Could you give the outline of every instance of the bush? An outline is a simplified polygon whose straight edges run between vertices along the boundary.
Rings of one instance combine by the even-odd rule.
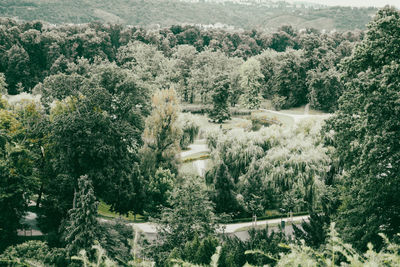
[[[63,266],[67,266],[69,262],[67,259],[66,252],[63,248],[54,248],[50,249],[47,243],[42,241],[29,241],[13,246],[7,248],[1,256],[0,254],[0,266],[32,266],[32,263],[38,263],[48,265]]]
[[[288,97],[282,96],[275,94],[272,99],[271,101],[274,108],[278,111],[282,109],[282,106],[283,108],[286,104],[287,98]]]
[[[188,114],[184,114],[179,118],[179,122],[183,133],[180,141],[180,145],[181,149],[187,149],[188,146],[192,143],[193,143],[199,132],[200,127],[199,126],[195,121],[194,117],[192,115]]]
[[[258,131],[262,126],[267,127],[274,124],[281,125],[281,123],[275,118],[276,117],[272,118],[266,115],[258,115],[257,113],[253,113],[251,116],[252,127],[251,130],[254,131]]]
[[[120,220],[115,220],[110,222],[101,223],[101,238],[100,243],[102,248],[106,250],[108,256],[113,259],[123,260],[121,261],[128,262],[131,258],[130,252],[131,246],[128,240],[133,239],[133,235],[132,228],[124,223]]]

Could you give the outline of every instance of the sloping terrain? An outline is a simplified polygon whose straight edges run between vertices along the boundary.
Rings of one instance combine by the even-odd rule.
[[[152,27],[157,26],[169,26],[175,24],[201,24],[206,25],[218,23],[244,29],[260,28],[266,30],[274,30],[284,24],[289,24],[299,28],[311,27],[322,30],[346,30],[363,29],[377,10],[370,8],[322,7],[323,8],[308,7],[301,5],[294,6],[289,4],[282,3],[271,5],[244,5],[231,2],[221,3],[204,2],[194,3],[169,0],[170,1],[158,0],[72,0],[1,0],[0,5],[0,16],[17,18],[23,20],[43,20],[54,24],[69,23],[85,23],[95,21]]]

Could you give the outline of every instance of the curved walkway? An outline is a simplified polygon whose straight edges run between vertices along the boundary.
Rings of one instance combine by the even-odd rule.
[[[233,233],[237,231],[237,230],[241,228],[253,226],[253,222],[247,222],[245,223],[225,224],[220,226],[222,227],[217,231],[221,233],[223,232],[228,234],[229,233]],[[258,221],[256,226],[271,224],[276,224],[281,222],[281,220],[286,222],[290,221],[297,222],[301,221],[306,220],[310,217],[308,215],[306,216],[297,216],[292,218],[285,218],[281,219],[281,218],[266,220]],[[157,233],[157,229],[156,224],[150,223],[132,223],[128,224],[131,225],[137,228],[143,232],[149,234],[155,234]],[[223,228],[225,228],[224,232]]]
[[[293,114],[282,112],[272,110],[264,109],[259,109],[262,111],[268,112],[274,114],[285,116],[292,118],[294,122],[298,122],[301,120],[308,118],[328,118],[333,115],[331,114],[322,114],[318,115],[308,114]]]

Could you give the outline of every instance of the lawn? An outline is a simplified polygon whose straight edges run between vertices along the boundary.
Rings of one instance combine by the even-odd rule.
[[[120,218],[127,221],[132,222],[146,222],[145,217],[139,214],[138,213],[136,217],[136,221],[134,220],[134,216],[131,212],[127,215],[129,216],[119,214],[110,210],[110,205],[109,205],[102,201],[100,201],[98,208],[98,216],[107,219],[113,219]]]

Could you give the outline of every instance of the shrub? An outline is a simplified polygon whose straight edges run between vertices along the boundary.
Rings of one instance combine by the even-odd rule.
[[[189,144],[193,143],[199,132],[200,126],[195,122],[195,118],[192,115],[188,114],[184,114],[179,118],[179,122],[183,133],[180,141],[180,145],[181,149],[186,149],[189,145]]]

